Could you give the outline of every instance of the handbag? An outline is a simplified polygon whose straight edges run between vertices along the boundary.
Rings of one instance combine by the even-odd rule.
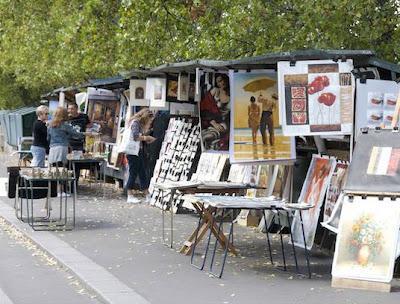
[[[124,130],[121,142],[119,145],[118,153],[124,153],[130,155],[139,155],[140,145],[140,141],[135,141],[133,138],[132,134],[131,125],[129,125]]]

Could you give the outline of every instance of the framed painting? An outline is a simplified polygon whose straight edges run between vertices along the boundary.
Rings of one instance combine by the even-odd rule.
[[[344,199],[336,245],[332,269],[332,276],[336,277],[363,280],[382,282],[390,282],[393,276],[394,265],[396,257],[398,241],[400,220],[400,200],[393,201],[389,198],[380,201],[378,197],[368,197],[364,199],[360,196],[356,196],[351,200],[347,195]]]
[[[231,107],[230,136],[230,156],[231,162],[255,162],[259,161],[264,162],[275,163],[292,161],[296,158],[294,137],[289,137],[283,135],[279,117],[279,110],[277,80],[277,73],[272,70],[254,70],[249,72],[245,71],[230,71],[231,90],[231,97],[232,103]]]
[[[167,80],[167,101],[173,101],[171,102],[177,101],[178,87],[178,77],[175,75],[168,75]]]
[[[284,135],[291,136],[328,135],[339,135],[352,134],[353,126],[353,109],[355,85],[354,81],[354,77],[351,72],[353,69],[353,61],[349,60],[336,62],[332,60],[312,60],[310,61],[297,61],[294,65],[287,61],[278,62],[278,76],[280,115]]]
[[[130,95],[130,102],[129,102],[131,106],[149,106],[149,101],[146,97],[146,80],[135,79],[131,79],[130,82],[130,91],[129,89]]]
[[[146,99],[150,99],[150,106],[153,107],[161,107],[161,108],[166,106],[166,88],[167,82],[166,78],[147,78],[146,81]]]
[[[230,115],[231,103],[229,77],[226,73],[204,73],[201,77],[201,100],[199,104],[199,109],[201,129],[201,136],[202,152],[220,152],[229,153],[230,126]]]
[[[303,224],[307,249],[311,250],[314,242],[315,233],[317,228],[320,211],[326,192],[336,164],[336,160],[333,158],[322,157],[317,155],[313,155],[300,196],[298,200],[299,203],[304,203],[312,206],[312,208],[302,212]],[[296,246],[305,248],[303,237],[299,211],[296,211],[292,225],[292,229],[293,241]]]
[[[180,73],[179,75],[178,82],[178,92],[177,99],[180,101],[186,102],[189,101],[189,85],[190,81],[189,74],[184,73]]]

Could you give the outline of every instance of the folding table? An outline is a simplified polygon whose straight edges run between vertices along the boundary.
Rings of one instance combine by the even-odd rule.
[[[211,224],[208,227],[215,227],[214,225],[217,221],[215,217],[218,210],[222,211],[216,233],[212,229],[208,228],[208,238],[203,256],[201,265],[194,265],[194,260],[195,250],[198,243],[198,235],[203,232],[200,231],[201,225],[201,218],[204,216],[200,216],[198,227],[195,232],[194,245],[191,255],[191,264],[198,269],[203,270],[205,266],[206,260],[208,254],[212,235],[216,237],[213,250],[211,254],[210,273],[215,276],[221,278],[223,273],[229,247],[233,239],[233,224],[234,218],[231,216],[229,233],[227,238],[222,232],[222,228],[224,219],[224,215],[227,210],[236,209],[246,209],[261,210],[264,215],[264,219],[266,227],[266,237],[271,264],[273,264],[273,260],[271,247],[268,229],[266,221],[265,211],[269,210],[286,212],[294,257],[296,269],[298,273],[298,265],[296,252],[291,232],[291,224],[289,212],[295,210],[299,210],[303,239],[305,244],[305,236],[302,215],[302,211],[310,209],[313,206],[304,204],[287,204],[284,200],[272,196],[268,197],[253,198],[247,197],[214,196],[200,195],[197,194],[190,197],[191,201],[196,203],[202,213],[208,210],[206,215],[210,217]],[[218,243],[224,248],[224,252],[221,269],[219,273],[213,272],[214,261]],[[284,248],[282,235],[280,232],[280,238],[282,255],[285,271],[287,270],[285,253]],[[306,259],[309,279],[311,277],[309,254],[306,245],[304,251]],[[221,234],[224,235],[223,242],[218,238]],[[280,215],[277,211],[279,224],[281,223]]]

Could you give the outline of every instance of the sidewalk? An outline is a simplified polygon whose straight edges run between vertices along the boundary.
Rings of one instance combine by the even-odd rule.
[[[239,257],[228,256],[223,279],[212,278],[207,273],[190,266],[190,258],[177,252],[183,243],[197,225],[197,217],[189,214],[175,215],[174,230],[175,248],[171,249],[161,243],[161,210],[147,205],[127,205],[121,191],[115,192],[110,184],[105,198],[92,194],[96,188],[82,185],[78,192],[76,227],[73,231],[63,232],[51,232],[51,235],[62,241],[99,266],[125,285],[133,292],[138,294],[151,303],[254,303],[267,300],[274,303],[321,303],[321,299],[325,303],[398,303],[399,295],[397,291],[387,294],[364,291],[334,289],[330,287],[330,278],[331,258],[316,251],[311,258],[313,279],[297,276],[293,268],[286,272],[280,270],[270,264],[267,255],[265,235],[253,229],[235,226],[235,245],[239,250]],[[274,235],[273,245],[275,261],[281,261],[280,246],[277,236]],[[3,205],[12,206],[13,200],[2,198]],[[298,250],[301,259],[300,263],[304,265],[303,252]],[[291,247],[287,244],[286,252],[291,254]],[[289,257],[289,264],[294,265],[293,258]],[[29,232],[36,236],[44,232]],[[400,280],[395,280],[395,285],[400,286]]]

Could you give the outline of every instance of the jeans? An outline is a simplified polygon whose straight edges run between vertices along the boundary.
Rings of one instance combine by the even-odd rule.
[[[45,167],[45,163],[46,149],[42,147],[36,146],[31,146],[30,152],[31,151],[33,158],[31,164],[32,167]]]
[[[138,156],[134,155],[126,155],[128,160],[129,170],[129,175],[126,187],[129,190],[133,189],[134,187],[137,176],[139,176],[140,186],[140,190],[144,190],[148,188],[148,185],[146,173],[144,165],[143,152],[141,149]]]

